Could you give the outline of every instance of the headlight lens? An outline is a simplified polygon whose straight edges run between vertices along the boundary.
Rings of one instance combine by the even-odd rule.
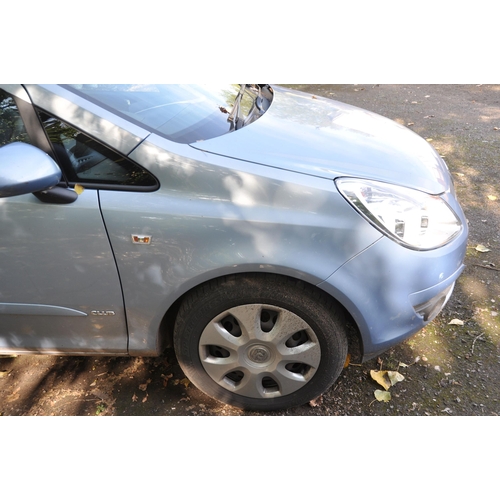
[[[412,189],[375,181],[349,178],[336,179],[336,184],[340,192],[352,206],[382,232],[404,246],[418,250],[429,250],[443,246],[457,236],[462,231],[462,224],[454,212],[440,196],[432,195]]]

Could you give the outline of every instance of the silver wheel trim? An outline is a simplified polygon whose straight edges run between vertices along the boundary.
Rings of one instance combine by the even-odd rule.
[[[202,365],[209,377],[222,387],[236,394],[251,398],[274,398],[288,395],[300,389],[308,383],[317,371],[321,358],[321,351],[318,339],[311,327],[300,317],[288,310],[274,306],[261,304],[248,304],[229,309],[216,317],[206,326],[200,337],[199,354]],[[273,316],[273,320],[269,320],[269,315]]]

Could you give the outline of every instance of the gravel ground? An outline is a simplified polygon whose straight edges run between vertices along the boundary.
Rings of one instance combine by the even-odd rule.
[[[292,85],[311,94],[329,97],[374,111],[407,126],[428,140],[446,160],[454,178],[458,195],[469,221],[470,233],[465,272],[458,281],[453,297],[441,315],[421,332],[406,342],[364,365],[352,364],[347,367],[333,387],[315,403],[271,415],[443,415],[498,415],[500,411],[500,345],[499,322],[500,288],[498,276],[500,269],[500,187],[497,175],[500,145],[500,85],[371,85]],[[0,415],[257,415],[220,404],[206,397],[186,380],[178,366],[172,351],[168,350],[161,358],[137,358],[26,356],[0,358]],[[386,402],[377,401],[373,393],[382,387],[371,378],[370,371],[380,369],[398,372],[401,380],[389,390],[392,398]]]

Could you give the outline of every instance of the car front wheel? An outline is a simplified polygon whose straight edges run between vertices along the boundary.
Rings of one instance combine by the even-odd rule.
[[[339,375],[344,365],[347,353],[346,324],[334,303],[314,287],[294,280],[272,275],[246,275],[225,278],[206,284],[188,296],[179,310],[174,333],[174,344],[178,361],[185,374],[201,391],[222,402],[248,410],[277,410],[300,405],[314,399],[327,390]]]

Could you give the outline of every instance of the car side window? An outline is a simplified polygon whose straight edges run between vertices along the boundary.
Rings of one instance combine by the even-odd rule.
[[[22,119],[13,97],[11,95],[0,89],[0,147],[15,142],[20,142],[31,143],[30,139],[26,130]]]
[[[158,182],[154,176],[135,163],[103,145],[87,135],[45,112],[39,110],[39,116],[60,163],[66,174],[69,183],[76,183],[91,187],[94,185],[101,188],[116,186],[122,187],[131,186],[154,189],[158,186]]]

